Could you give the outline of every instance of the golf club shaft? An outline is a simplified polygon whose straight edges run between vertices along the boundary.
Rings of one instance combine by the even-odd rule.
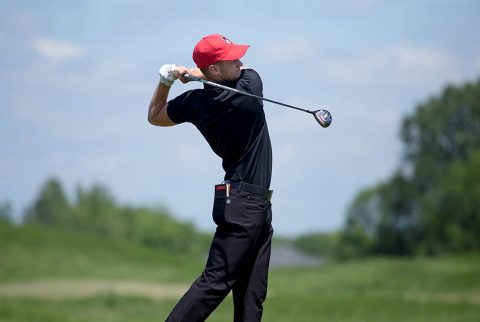
[[[269,102],[284,106],[305,112],[307,113],[314,114],[314,112],[309,110],[304,109],[294,106],[273,100],[269,99],[259,96],[246,92],[238,90],[237,89],[226,86],[213,82],[200,78],[194,76],[189,74],[184,74],[183,76],[187,79],[193,81],[198,81],[208,85],[212,86],[233,92],[235,93],[244,95]]]

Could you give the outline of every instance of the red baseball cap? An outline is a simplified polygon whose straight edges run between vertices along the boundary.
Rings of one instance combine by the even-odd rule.
[[[219,34],[212,34],[202,38],[195,46],[192,57],[198,68],[203,68],[223,60],[235,60],[243,57],[250,45],[241,45],[235,44],[225,37]]]

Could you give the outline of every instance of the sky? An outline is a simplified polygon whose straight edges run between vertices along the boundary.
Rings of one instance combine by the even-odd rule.
[[[211,212],[214,185],[224,179],[220,161],[193,125],[185,124],[169,128],[154,127],[147,122],[148,105],[158,81],[158,68],[167,62],[194,68],[191,56],[194,45],[206,34],[221,33],[236,43],[252,46],[242,60],[245,66],[255,69],[262,77],[265,97],[312,110],[327,108],[333,115],[333,124],[326,129],[320,127],[310,115],[269,103],[264,105],[273,147],[273,224],[277,235],[294,236],[311,232],[336,230],[342,227],[348,207],[358,192],[388,179],[402,162],[402,143],[399,136],[402,119],[413,112],[418,105],[439,94],[446,85],[476,80],[480,75],[480,2],[473,0],[420,0],[392,1],[370,0],[310,1],[181,1],[143,0],[25,1],[2,0],[0,6],[0,201],[10,201],[17,217],[31,204],[48,178],[57,177],[72,198],[77,186],[105,185],[120,203],[131,205],[164,206],[179,219],[191,221],[203,230],[214,230]],[[177,81],[170,92],[172,98],[187,90],[202,87],[199,83],[182,84]]]

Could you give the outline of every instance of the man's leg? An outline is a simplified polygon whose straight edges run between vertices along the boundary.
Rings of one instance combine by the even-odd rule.
[[[235,309],[234,318],[234,322],[252,322],[261,321],[263,310],[263,303],[266,298],[267,293],[268,273],[271,250],[271,243],[273,232],[271,225],[271,209],[268,210],[267,222],[260,238],[254,254],[252,254],[251,260],[245,264],[239,277],[233,288],[233,296]]]
[[[192,284],[190,288],[177,304],[166,321],[171,322],[188,322],[205,321],[210,314],[222,301],[233,287],[244,265],[255,248],[267,221],[268,211],[259,212],[258,210],[247,209],[251,199],[247,193],[233,189],[227,203],[227,197],[223,195],[217,195],[214,202],[213,217],[218,226],[212,242],[206,266],[201,276]],[[267,204],[264,202],[266,208]]]
[[[166,321],[171,322],[190,322],[205,321],[226,296],[229,292],[234,282],[227,272],[229,266],[227,253],[228,245],[235,241],[231,238],[226,238],[221,231],[217,228],[210,250],[206,266],[204,270],[177,304]]]

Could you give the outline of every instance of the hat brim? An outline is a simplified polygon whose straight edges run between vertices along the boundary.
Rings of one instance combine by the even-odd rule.
[[[222,56],[221,60],[236,60],[242,58],[245,54],[250,46],[248,45],[236,45],[236,44],[232,46],[230,51],[223,57]]]

